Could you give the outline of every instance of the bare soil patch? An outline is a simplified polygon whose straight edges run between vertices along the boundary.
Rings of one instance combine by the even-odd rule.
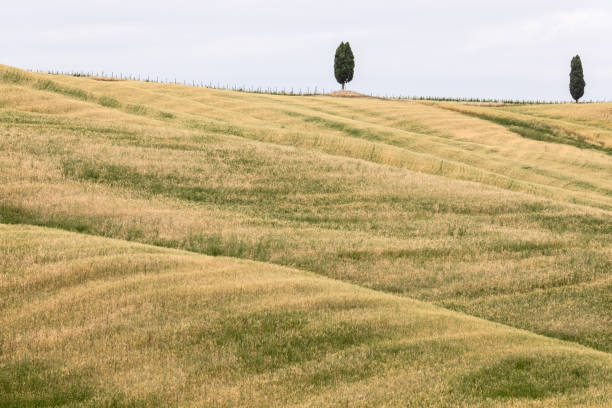
[[[371,96],[359,93],[353,91],[343,90],[337,90],[339,91],[334,91],[327,94],[326,93],[327,96],[338,97],[355,97],[368,98],[372,98]]]

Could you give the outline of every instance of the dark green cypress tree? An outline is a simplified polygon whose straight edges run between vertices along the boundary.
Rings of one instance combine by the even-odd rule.
[[[585,83],[581,61],[581,60],[578,54],[572,58],[571,62],[570,83],[569,87],[572,98],[578,103],[578,101],[584,94]]]
[[[336,80],[342,85],[343,91],[346,83],[350,82],[353,78],[355,62],[354,61],[354,56],[349,43],[341,42],[336,50],[334,62],[334,72]]]

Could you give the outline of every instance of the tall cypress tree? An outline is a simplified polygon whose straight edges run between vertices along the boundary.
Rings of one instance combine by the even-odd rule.
[[[570,83],[569,87],[572,98],[578,103],[578,101],[584,94],[584,89],[586,84],[584,79],[583,70],[580,57],[577,55],[572,58],[571,62]]]
[[[334,62],[334,72],[337,82],[341,84],[343,91],[345,88],[345,84],[353,79],[354,69],[355,64],[354,60],[354,56],[349,43],[341,42],[336,50]]]

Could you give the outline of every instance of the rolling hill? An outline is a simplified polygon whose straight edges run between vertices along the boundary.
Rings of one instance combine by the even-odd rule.
[[[0,377],[0,406],[550,406],[606,406],[612,402],[612,156],[612,104],[552,105],[507,105],[256,94],[133,81],[101,81],[94,78],[35,74],[0,65]]]

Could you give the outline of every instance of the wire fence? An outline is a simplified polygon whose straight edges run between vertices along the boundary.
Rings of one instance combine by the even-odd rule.
[[[27,71],[55,75],[65,75],[77,77],[88,77],[104,81],[133,81],[172,84],[211,89],[260,94],[291,96],[316,96],[327,95],[325,88],[312,87],[300,88],[252,87],[208,82],[171,79],[157,76],[144,76],[131,74],[96,72],[81,72],[52,70],[46,71],[30,69]],[[575,102],[565,100],[530,100],[483,98],[461,97],[415,96],[380,94],[369,93],[361,95],[384,100],[408,100],[442,102],[455,102],[481,104],[523,105],[530,104],[567,104]],[[601,103],[610,102],[609,100],[584,100],[579,103]]]

